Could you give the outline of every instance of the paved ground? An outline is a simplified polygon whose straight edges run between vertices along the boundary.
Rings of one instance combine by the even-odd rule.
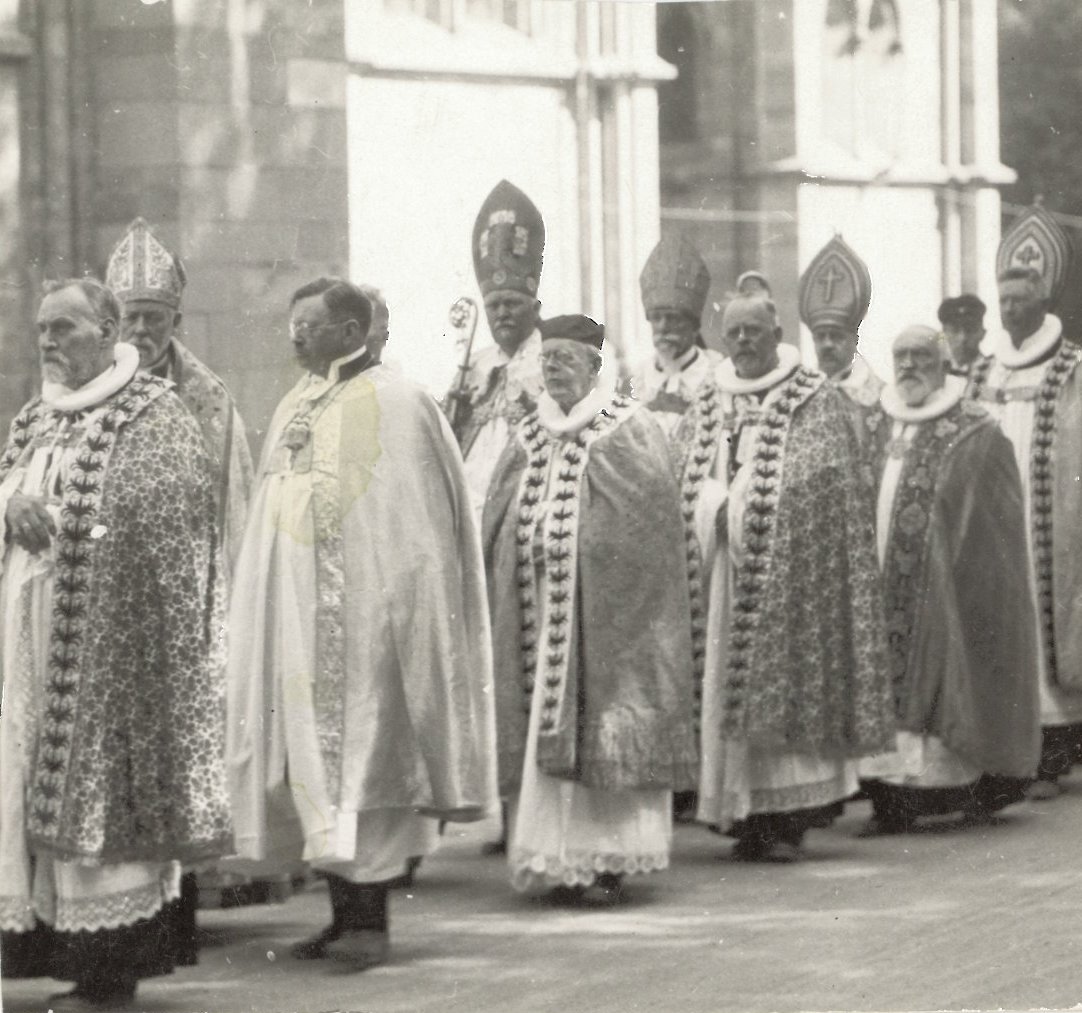
[[[1015,806],[995,826],[963,830],[946,825],[906,837],[860,840],[853,836],[869,812],[865,804],[854,805],[833,829],[809,834],[807,861],[784,868],[728,862],[729,842],[698,827],[679,827],[671,871],[632,883],[629,903],[611,911],[568,911],[517,896],[508,888],[503,861],[477,855],[485,826],[454,835],[424,867],[413,890],[392,897],[393,963],[357,976],[338,973],[320,962],[299,964],[288,957],[287,945],[327,921],[327,899],[318,887],[287,903],[200,914],[209,939],[198,966],[141,987],[142,1008],[153,1013],[331,1013],[416,1013],[666,1011],[932,1010],[1066,1008],[1082,1002],[1082,777],[1076,776],[1060,800]],[[17,981],[4,984],[4,1009],[12,1013],[42,1010],[55,982]]]

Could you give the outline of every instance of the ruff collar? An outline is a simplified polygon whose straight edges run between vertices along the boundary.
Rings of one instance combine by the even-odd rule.
[[[1058,316],[1047,312],[1039,328],[1022,342],[1021,346],[1016,349],[1006,331],[1000,333],[995,340],[993,352],[996,362],[1009,369],[1021,369],[1033,365],[1047,356],[1056,346],[1062,335],[1062,324]]]
[[[880,402],[884,411],[892,418],[903,423],[919,423],[940,417],[955,406],[963,397],[966,386],[966,378],[959,376],[949,375],[945,377],[944,385],[932,393],[921,405],[907,406],[893,384],[884,387],[880,397]]]
[[[74,390],[60,383],[44,381],[42,385],[42,400],[49,409],[64,412],[79,412],[98,405],[128,384],[135,375],[139,365],[139,352],[132,344],[118,341],[113,348],[114,364],[82,386]]]
[[[566,435],[578,432],[590,423],[597,415],[611,405],[612,394],[596,387],[566,413],[566,415],[546,390],[539,395],[537,407],[538,419],[545,428],[555,435]]]
[[[764,375],[756,378],[744,379],[737,376],[731,357],[724,360],[717,369],[718,382],[722,391],[729,394],[741,394],[758,393],[768,390],[788,378],[800,364],[800,353],[796,347],[788,344],[779,344],[778,348],[779,364]]]

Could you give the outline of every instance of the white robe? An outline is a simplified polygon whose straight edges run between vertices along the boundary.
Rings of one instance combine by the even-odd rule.
[[[982,398],[981,403],[998,422],[1013,446],[1023,486],[1027,532],[1032,530],[1031,450],[1036,404],[1035,395],[1048,368],[1047,353],[1059,344],[1062,328],[1059,319],[1048,313],[1040,328],[1016,350],[1005,332],[992,338],[994,359],[988,373],[985,391],[1002,390],[1009,399],[1004,402]],[[1082,694],[1064,692],[1048,680],[1043,635],[1038,624],[1038,658],[1041,725],[1060,726],[1082,722]],[[1037,594],[1031,539],[1026,538],[1030,562],[1030,586],[1035,602]]]
[[[337,387],[338,371],[359,354],[334,362],[326,379],[309,375],[283,402],[272,423],[236,574],[230,626],[228,760],[239,856],[250,860],[305,861],[356,882],[375,882],[400,875],[408,858],[429,853],[437,843],[437,821],[418,810],[451,795],[475,806],[477,819],[496,802],[490,647],[479,539],[470,515],[459,453],[445,421],[426,394],[380,365]],[[317,569],[317,483],[332,480],[343,548],[342,597],[330,603],[331,614],[341,614],[343,643],[341,768],[330,778],[321,742],[319,681],[333,652],[319,643],[319,620],[328,592]],[[296,468],[280,438],[296,412],[312,404],[308,465]],[[424,741],[426,730],[452,727],[460,731],[443,742]]]

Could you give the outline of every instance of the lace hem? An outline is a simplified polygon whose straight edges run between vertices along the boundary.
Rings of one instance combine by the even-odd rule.
[[[117,929],[154,916],[168,903],[180,897],[179,867],[164,871],[159,881],[132,889],[95,897],[75,899],[67,898],[58,901],[55,928],[63,932],[93,931]]]
[[[16,896],[0,896],[0,930],[7,932],[13,932],[22,933],[31,931],[35,926],[37,922],[33,907],[28,898]]]
[[[664,870],[669,867],[669,855],[667,851],[651,854],[628,855],[620,853],[576,852],[562,859],[514,848],[509,858],[512,887],[521,893],[538,888],[549,889],[559,886],[591,886],[600,874],[632,875]]]

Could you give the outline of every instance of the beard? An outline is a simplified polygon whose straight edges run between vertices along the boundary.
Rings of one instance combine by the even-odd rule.
[[[60,384],[66,386],[71,386],[71,372],[70,365],[63,357],[56,356],[42,361],[41,366],[42,376],[45,382]]]
[[[903,401],[908,407],[916,407],[924,403],[937,389],[928,378],[915,373],[898,379],[896,386]]]

